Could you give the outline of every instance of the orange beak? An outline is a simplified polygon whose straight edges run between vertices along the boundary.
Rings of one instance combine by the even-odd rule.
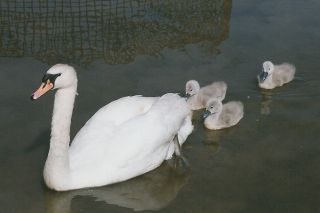
[[[53,86],[53,83],[49,82],[51,81],[49,80],[48,79],[46,83],[42,83],[40,87],[31,95],[31,100],[35,100],[42,96],[42,95],[46,93],[53,88],[54,84]]]

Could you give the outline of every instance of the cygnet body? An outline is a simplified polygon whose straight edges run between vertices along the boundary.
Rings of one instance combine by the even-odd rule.
[[[293,80],[295,73],[296,69],[294,65],[287,63],[283,63],[279,65],[274,65],[271,61],[267,61],[263,63],[263,69],[261,73],[256,77],[258,77],[259,87],[261,88],[268,89],[272,89],[276,87],[279,87]]]
[[[237,124],[242,118],[244,114],[244,107],[242,102],[238,101],[231,101],[225,104],[222,104],[221,100],[215,99],[210,99],[207,104],[205,113],[203,115],[204,119],[204,124],[206,128],[216,130],[225,128],[233,126]]]
[[[192,110],[196,110],[201,109],[206,107],[206,104],[210,98],[215,98],[222,101],[225,97],[226,92],[227,88],[227,84],[226,83],[222,81],[214,82],[209,85],[205,86],[201,88],[200,87],[199,83],[195,80],[189,80],[186,84],[186,88],[187,102]]]

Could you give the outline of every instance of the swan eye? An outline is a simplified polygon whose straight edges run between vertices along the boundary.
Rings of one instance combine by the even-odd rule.
[[[47,84],[50,84],[51,83],[49,79],[45,82],[42,83],[44,83],[42,87],[43,88],[45,88]]]
[[[61,76],[61,73],[57,73],[59,74],[45,74],[42,79],[42,82],[46,84],[50,83],[54,84],[55,81],[57,77]]]

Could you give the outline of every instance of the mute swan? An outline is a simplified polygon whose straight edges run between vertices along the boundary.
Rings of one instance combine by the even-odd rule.
[[[243,116],[244,112],[243,111],[243,106],[242,102],[238,101],[231,101],[225,104],[222,104],[221,100],[215,99],[210,99],[207,104],[206,110],[203,115],[204,119],[204,124],[206,128],[215,130],[230,127],[235,125],[240,121]]]
[[[200,87],[199,83],[195,80],[189,80],[186,84],[186,90],[187,102],[192,110],[196,110],[201,109],[206,107],[206,105],[207,101],[211,98],[217,98],[222,101],[225,97],[226,92],[227,88],[227,84],[225,82],[221,81],[217,82],[213,82],[212,84],[205,86],[201,88]]]
[[[272,89],[276,87],[278,87],[293,80],[295,73],[296,69],[294,65],[288,63],[284,63],[279,65],[274,65],[271,61],[267,61],[263,63],[263,69],[261,73],[257,76],[258,78],[259,87],[261,88],[268,89]]]
[[[172,144],[178,140],[173,140],[177,134],[179,139],[185,140],[192,130],[191,117],[191,112],[184,99],[175,94],[166,94],[159,98],[149,98],[136,96],[122,98],[111,103],[100,109],[85,125],[75,137],[70,147],[70,129],[72,113],[77,87],[77,76],[73,66],[58,64],[50,68],[44,76],[40,87],[32,94],[31,99],[35,100],[52,89],[57,89],[55,97],[51,128],[50,148],[43,172],[45,183],[49,188],[60,191],[99,186],[120,182],[145,173],[157,167],[166,159],[170,158],[175,150],[176,144]]]

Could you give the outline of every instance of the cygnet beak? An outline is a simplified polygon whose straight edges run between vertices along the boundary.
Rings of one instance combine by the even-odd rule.
[[[264,71],[262,71],[259,76],[259,78],[260,82],[261,82],[265,81],[268,75],[268,73]]]
[[[190,93],[186,92],[185,95],[185,96],[187,99],[191,97],[192,95]]]
[[[208,110],[207,110],[202,114],[202,118],[205,119],[210,115],[211,115],[211,112]]]

